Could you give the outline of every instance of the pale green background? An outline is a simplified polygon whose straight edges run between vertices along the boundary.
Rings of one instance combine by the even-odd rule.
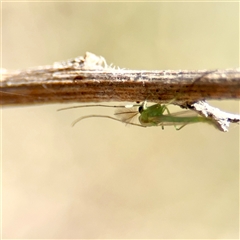
[[[82,115],[102,113],[112,115],[113,109],[78,109],[61,112],[55,110],[67,105],[56,105],[3,108],[2,120],[2,222],[4,238],[191,238],[238,238],[239,210],[239,127],[233,124],[229,133],[223,133],[206,124],[190,125],[177,132],[173,127],[143,129],[104,119],[88,119],[71,128],[71,122]],[[136,69],[210,69],[239,67],[239,3],[233,3],[60,3],[32,3],[2,3],[2,53],[3,67],[9,69],[23,68],[48,64],[82,55],[87,51],[104,56],[108,62],[123,68]],[[216,101],[212,104],[232,113],[238,113],[238,101]]]

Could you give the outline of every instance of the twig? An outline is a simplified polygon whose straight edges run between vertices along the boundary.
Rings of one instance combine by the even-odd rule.
[[[197,113],[205,117],[211,118],[215,123],[215,125],[220,131],[227,132],[229,127],[230,123],[239,123],[240,121],[240,115],[228,113],[222,111],[217,108],[211,106],[207,103],[204,101],[199,101],[192,104],[189,104],[187,108],[195,110]]]
[[[56,103],[83,102],[127,101],[133,102],[147,100],[151,102],[168,102],[175,98],[174,103],[191,109],[191,103],[206,99],[239,99],[240,95],[240,69],[214,70],[200,70],[196,71],[180,70],[145,71],[127,70],[108,66],[103,58],[90,53],[86,53],[85,57],[79,57],[63,62],[58,62],[51,66],[43,66],[31,69],[14,71],[10,72],[2,70],[1,86],[0,90],[1,96],[0,101],[1,105],[39,104]],[[230,117],[227,121],[231,121]]]

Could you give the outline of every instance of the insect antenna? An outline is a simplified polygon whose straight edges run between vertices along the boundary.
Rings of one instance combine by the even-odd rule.
[[[76,123],[77,123],[82,120],[84,119],[97,117],[98,118],[106,118],[114,120],[120,122],[124,122],[121,120],[110,116],[104,115],[87,115],[82,117],[81,117],[77,119],[72,123],[72,127],[76,125]],[[135,126],[142,127],[146,127],[139,124],[131,123],[129,122],[128,124]]]
[[[87,105],[75,106],[63,108],[58,109],[57,111],[59,111],[78,108],[93,107],[102,107],[117,108],[126,108],[126,106],[116,106],[115,104],[115,106],[100,104],[90,104],[92,105]],[[136,106],[140,106],[138,105],[132,105],[132,107]]]

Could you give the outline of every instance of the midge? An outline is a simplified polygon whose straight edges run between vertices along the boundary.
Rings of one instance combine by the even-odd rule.
[[[117,118],[105,115],[87,115],[79,118],[75,120],[72,124],[73,126],[80,121],[84,119],[96,117],[99,118],[108,118],[117,121],[136,126],[143,127],[161,126],[163,130],[165,126],[174,126],[177,131],[181,129],[188,124],[201,122],[205,122],[214,125],[214,122],[209,118],[204,117],[200,116],[184,116],[179,116],[191,111],[183,111],[171,114],[167,106],[170,104],[155,104],[148,107],[147,105],[147,101],[145,101],[141,104],[136,104],[131,106],[131,109],[127,106],[120,106],[98,105],[89,105],[77,106],[59,109],[58,111],[70,109],[74,108],[91,107],[107,107],[122,108],[117,110],[114,114]],[[140,114],[138,118],[139,124],[131,122],[134,117],[139,114]],[[138,106],[138,111],[133,108]]]

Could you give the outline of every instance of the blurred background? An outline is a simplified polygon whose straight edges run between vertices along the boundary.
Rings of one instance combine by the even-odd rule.
[[[86,119],[72,128],[70,123],[80,116],[91,114],[100,114],[113,115],[114,109],[97,108],[79,109],[57,112],[59,108],[74,105],[54,104],[43,106],[4,107],[2,111],[2,216],[3,238],[191,238],[239,238],[239,126],[232,125],[228,133],[224,133],[207,124],[192,124],[177,132],[173,127],[144,129],[119,123],[106,119]],[[217,69],[234,68],[239,66],[239,3],[200,2],[196,3],[161,3],[45,2],[3,2],[2,7],[2,67],[8,69],[18,69],[43,65],[84,55],[86,51],[103,56],[106,61],[122,68],[148,70],[177,69]],[[239,113],[239,101],[211,101],[212,105],[232,113]]]

